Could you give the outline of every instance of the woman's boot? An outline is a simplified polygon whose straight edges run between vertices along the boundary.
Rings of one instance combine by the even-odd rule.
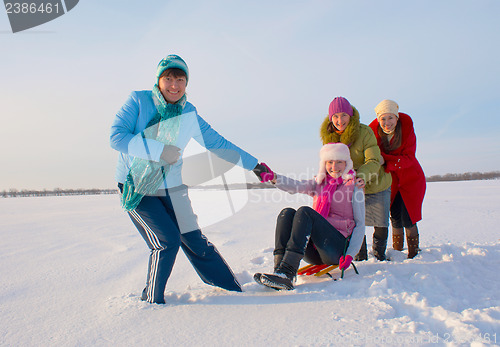
[[[275,254],[274,257],[274,263],[273,272],[276,272],[279,268],[282,262],[282,260],[284,256],[284,254]]]
[[[278,290],[294,290],[293,281],[295,277],[296,277],[300,262],[304,255],[295,252],[287,251],[284,256],[278,269],[272,274],[262,274],[260,278],[261,283],[266,286]]]
[[[367,251],[366,236],[365,234],[364,239],[362,245],[358,253],[355,257],[354,260],[357,261],[363,261],[368,259]]]
[[[274,263],[273,272],[276,273],[280,266],[283,258],[284,254],[275,254],[274,257]],[[253,277],[256,282],[260,284],[263,284],[261,280],[262,274],[263,273],[255,273]]]
[[[373,241],[372,248],[374,256],[379,260],[382,261],[386,260],[386,256],[385,254],[387,243],[388,232],[388,228],[386,227],[374,227]]]
[[[403,250],[404,242],[404,230],[405,229],[401,228],[392,227],[392,231],[393,247],[394,250],[401,251]]]
[[[415,225],[411,227],[406,229],[406,234],[408,249],[408,258],[411,259],[415,257],[418,253],[420,249],[419,248],[419,235],[418,230],[416,224]]]

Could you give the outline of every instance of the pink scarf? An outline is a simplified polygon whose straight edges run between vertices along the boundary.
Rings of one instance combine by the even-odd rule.
[[[338,186],[340,186],[343,182],[342,176],[336,179],[329,175],[325,178],[325,182],[323,185],[321,193],[315,201],[313,205],[313,209],[326,218],[329,216],[332,197]]]

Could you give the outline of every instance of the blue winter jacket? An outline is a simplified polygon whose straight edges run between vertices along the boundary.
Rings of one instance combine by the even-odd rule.
[[[138,157],[159,162],[165,144],[153,139],[144,139],[141,133],[157,112],[152,97],[152,91],[133,91],[116,115],[111,128],[110,143],[112,148],[120,152],[115,175],[117,182],[124,183],[134,157]],[[257,164],[258,160],[229,141],[215,131],[203,118],[199,116],[196,109],[191,103],[187,102],[183,110],[178,137],[175,145],[181,149],[181,157],[171,168],[161,188],[172,188],[183,184],[181,173],[183,163],[182,154],[190,139],[196,140],[200,145],[213,152],[219,157],[232,162],[248,170],[252,170]],[[235,153],[237,158],[235,163]]]

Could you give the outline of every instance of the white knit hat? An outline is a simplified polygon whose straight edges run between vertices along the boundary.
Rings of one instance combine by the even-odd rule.
[[[342,143],[328,143],[321,148],[319,155],[320,155],[319,170],[318,174],[316,177],[316,181],[319,185],[325,179],[327,174],[326,169],[326,161],[335,160],[342,160],[346,161],[346,167],[342,175],[343,180],[347,180],[353,178],[353,175],[348,172],[353,169],[353,162],[350,156],[350,152],[348,146]]]
[[[399,107],[397,103],[391,100],[386,99],[382,101],[375,107],[375,110],[377,119],[384,114],[388,113],[393,114],[397,117],[399,118]]]

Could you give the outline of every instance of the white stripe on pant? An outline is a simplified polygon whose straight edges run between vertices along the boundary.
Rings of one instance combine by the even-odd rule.
[[[148,283],[147,297],[147,301],[151,303],[154,301],[155,294],[154,291],[156,284],[157,275],[160,257],[160,252],[165,249],[161,244],[157,236],[154,232],[140,216],[134,209],[133,211],[128,212],[144,229],[148,238],[148,239],[152,246],[151,257],[151,266],[149,274],[150,283]]]

